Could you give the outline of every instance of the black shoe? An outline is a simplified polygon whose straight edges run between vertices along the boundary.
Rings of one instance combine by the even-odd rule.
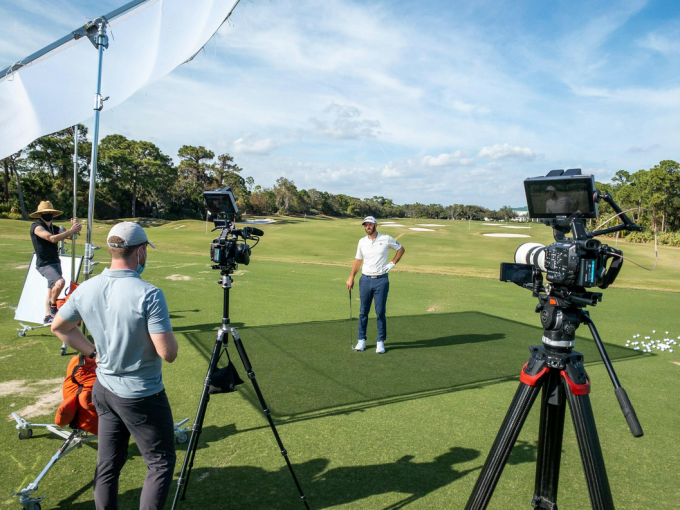
[[[53,316],[51,315],[46,315],[43,320],[43,324],[51,324],[53,321]]]

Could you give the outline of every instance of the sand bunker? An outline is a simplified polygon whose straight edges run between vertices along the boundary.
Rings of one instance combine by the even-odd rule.
[[[484,236],[492,237],[507,238],[528,238],[532,236],[522,234],[506,233],[485,233]]]
[[[426,227],[443,227],[447,225],[439,224],[416,224],[417,226]]]
[[[178,274],[174,274],[166,277],[165,279],[173,280],[178,281],[186,281],[191,280],[191,277],[183,275]]]
[[[411,227],[409,230],[421,232],[435,232],[435,230],[426,228]]]
[[[399,224],[395,224],[389,223],[387,224],[380,224],[381,227],[406,227],[405,225]]]
[[[531,227],[525,226],[521,226],[503,225],[499,225],[500,227],[514,229],[531,229]]]
[[[252,219],[254,220],[240,221],[237,223],[244,224],[267,224],[276,223],[276,220],[272,219]]]

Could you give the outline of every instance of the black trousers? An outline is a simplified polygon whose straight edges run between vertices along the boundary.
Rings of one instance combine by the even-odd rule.
[[[94,496],[97,510],[118,510],[118,484],[120,472],[126,462],[129,439],[132,435],[147,466],[147,472],[140,498],[139,510],[154,510],[163,508],[172,482],[176,457],[174,439],[174,426],[171,410],[165,391],[144,398],[128,399],[117,396],[96,381],[93,388],[92,398],[99,416],[98,454],[94,483]]]

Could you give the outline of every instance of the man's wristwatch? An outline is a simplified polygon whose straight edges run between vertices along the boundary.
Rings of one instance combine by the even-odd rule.
[[[88,357],[93,360],[96,358],[97,354],[97,350],[95,349]]]

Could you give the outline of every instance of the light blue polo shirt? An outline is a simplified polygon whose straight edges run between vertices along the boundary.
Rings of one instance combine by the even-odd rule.
[[[76,322],[83,319],[94,340],[99,358],[97,372],[99,383],[121,398],[139,398],[156,394],[164,389],[161,370],[162,360],[155,349],[149,333],[161,333],[172,329],[167,304],[162,290],[143,280],[134,270],[113,270],[105,269],[102,274],[82,283],[58,312],[64,320]]]

